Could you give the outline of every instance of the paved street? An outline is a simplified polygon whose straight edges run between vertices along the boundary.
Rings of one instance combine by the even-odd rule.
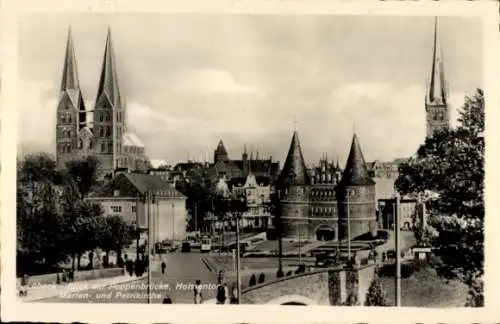
[[[195,280],[200,279],[203,284],[213,284],[214,289],[204,291],[204,298],[215,298],[216,274],[209,271],[209,270],[201,260],[204,255],[196,252],[188,253],[175,252],[167,255],[167,262],[166,274],[162,276],[160,269],[153,269],[152,276],[152,303],[161,303],[165,294],[168,294],[172,299],[174,303],[193,303],[193,287],[189,284],[194,284]],[[101,288],[82,291],[75,293],[42,300],[39,302],[64,302],[87,303],[147,303],[147,278],[145,275],[144,279],[129,283]]]

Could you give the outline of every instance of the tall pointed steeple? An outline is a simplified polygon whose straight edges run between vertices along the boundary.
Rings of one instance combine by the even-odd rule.
[[[80,88],[77,68],[77,64],[74,46],[72,35],[71,27],[69,27],[68,31],[66,48],[64,64],[61,84],[60,91],[73,90],[79,90]]]
[[[108,28],[107,36],[103,60],[98,88],[97,96],[97,100],[103,100],[103,96],[107,99],[110,105],[121,107],[121,96],[119,88],[115,57],[113,49],[111,35],[111,30],[109,26]]]
[[[306,169],[305,161],[302,152],[299,139],[298,132],[294,131],[292,139],[288,153],[282,170],[278,178],[278,182],[281,186],[286,185],[310,185],[310,179]]]
[[[219,161],[227,161],[228,159],[228,154],[223,142],[221,138],[218,143],[217,147],[214,152],[214,163],[218,162]]]
[[[74,109],[78,111],[82,111],[81,116],[79,116],[79,123],[82,124],[86,123],[85,116],[85,112],[84,102],[80,87],[78,74],[77,63],[73,40],[71,27],[69,27],[68,31],[66,49],[60,90],[61,96],[60,101],[64,101],[63,96],[66,95],[71,102]]]
[[[446,79],[445,80],[444,64],[443,60],[442,51],[438,29],[438,22],[436,16],[434,24],[434,37],[433,52],[431,74],[428,86],[426,98],[426,104],[447,104],[448,97]]]
[[[345,186],[370,185],[374,185],[375,183],[369,175],[368,171],[361,148],[357,137],[354,133],[349,154],[343,174],[341,184]]]
[[[438,29],[437,16],[434,22],[434,29],[433,52],[431,68],[431,73],[426,94],[425,102],[426,114],[426,137],[432,137],[435,132],[450,128],[450,113],[448,107],[448,91],[444,68],[444,63]]]

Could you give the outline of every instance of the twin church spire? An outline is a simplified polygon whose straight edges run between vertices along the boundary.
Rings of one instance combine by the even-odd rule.
[[[112,43],[110,27],[108,27],[106,42],[96,99],[96,104],[105,99],[109,105],[113,107],[121,107],[121,96],[119,88],[115,57]],[[71,27],[68,30],[67,42],[60,90],[62,94],[67,93],[75,104],[75,109],[78,102],[82,97],[80,85],[74,44]],[[83,106],[78,110],[85,110]]]
[[[75,48],[71,26],[68,32],[60,92],[60,96],[57,110],[56,137],[56,147],[58,165],[62,165],[73,158],[79,152],[96,152],[106,160],[104,168],[108,171],[114,171],[119,164],[123,164],[121,156],[123,144],[130,145],[129,141],[124,143],[124,135],[126,131],[125,109],[119,89],[115,55],[113,49],[110,27],[108,27],[107,35],[95,103],[92,110],[86,109],[80,85]],[[86,118],[90,113],[93,118]]]

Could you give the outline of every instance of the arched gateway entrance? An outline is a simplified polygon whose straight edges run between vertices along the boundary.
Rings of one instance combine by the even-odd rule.
[[[320,225],[316,228],[315,232],[317,241],[318,240],[323,241],[330,241],[335,239],[335,230],[333,227],[326,225]]]

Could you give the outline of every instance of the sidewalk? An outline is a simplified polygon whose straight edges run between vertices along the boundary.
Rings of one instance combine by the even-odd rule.
[[[29,287],[27,296],[20,297],[18,294],[17,299],[23,302],[29,302],[57,296],[61,294],[69,294],[92,289],[96,289],[105,287],[129,282],[139,280],[146,277],[138,277],[126,275],[116,277],[95,279],[62,284],[40,285]],[[19,287],[17,287],[17,294],[19,291]]]

